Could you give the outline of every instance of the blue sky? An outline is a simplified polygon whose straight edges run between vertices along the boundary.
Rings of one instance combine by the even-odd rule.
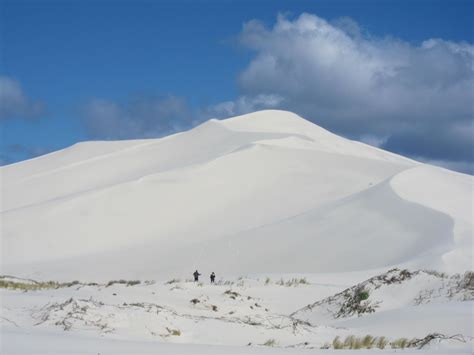
[[[472,91],[473,87],[473,1],[395,1],[383,0],[269,1],[198,1],[85,1],[1,0],[0,130],[0,163],[8,164],[59,149],[83,140],[143,138],[157,137],[188,128],[210,117],[222,118],[263,108],[289,109],[336,133],[419,159],[469,173],[474,172]]]

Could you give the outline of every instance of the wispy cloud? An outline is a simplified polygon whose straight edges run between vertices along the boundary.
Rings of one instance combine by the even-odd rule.
[[[19,161],[34,158],[51,152],[54,149],[47,147],[35,145],[29,146],[22,144],[10,144],[0,149],[0,166],[10,164]]]
[[[234,116],[241,113],[253,112],[259,110],[279,107],[281,105],[283,98],[278,95],[272,94],[260,94],[253,96],[241,96],[232,102],[232,100],[220,103],[201,109],[199,117],[218,118]]]
[[[18,81],[6,76],[0,76],[0,120],[19,118],[27,119],[37,117],[43,114],[45,110],[45,106],[42,102],[33,100],[26,95]]]
[[[183,98],[172,96],[164,97],[141,97],[133,99],[126,103],[119,103],[108,100],[100,99],[94,99],[89,101],[82,110],[82,119],[87,131],[88,136],[93,139],[120,139],[149,138],[158,137],[188,128],[193,124],[193,115],[186,102]]]

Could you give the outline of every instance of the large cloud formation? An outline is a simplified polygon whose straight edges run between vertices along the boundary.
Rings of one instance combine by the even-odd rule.
[[[273,28],[266,28],[261,22],[254,20],[245,24],[240,36],[241,43],[255,52],[255,56],[246,69],[240,74],[239,81],[241,96],[235,100],[216,105],[210,110],[217,116],[230,116],[247,112],[260,108],[275,107],[294,111],[322,126],[350,138],[359,139],[405,155],[470,172],[474,170],[473,127],[474,45],[467,43],[456,43],[439,39],[429,39],[417,46],[394,38],[375,38],[362,32],[355,22],[347,18],[331,23],[312,14],[303,14],[293,20],[280,16]]]

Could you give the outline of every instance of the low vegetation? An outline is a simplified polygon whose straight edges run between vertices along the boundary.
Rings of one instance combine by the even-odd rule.
[[[384,337],[375,337],[368,335],[361,337],[357,337],[353,335],[348,335],[343,342],[339,336],[335,337],[332,343],[332,347],[335,349],[351,349],[355,350],[360,349],[373,349],[371,348],[385,349],[389,344],[392,349],[403,349],[408,347],[412,347],[416,339],[410,341],[406,338],[402,338],[396,339],[390,342]]]
[[[393,349],[417,348],[420,349],[435,339],[448,340],[455,340],[465,342],[465,340],[461,335],[447,336],[437,333],[432,333],[423,338],[414,338],[410,339],[403,337],[389,341],[387,338],[382,336],[378,337],[374,337],[370,335],[367,335],[363,337],[357,337],[353,335],[347,336],[343,342],[338,335],[333,339],[332,348],[337,350],[344,349],[351,349],[355,350],[360,349],[371,349],[373,348],[384,349],[388,346]],[[330,344],[325,344],[322,348],[326,349],[330,348]]]
[[[77,286],[105,286],[94,282],[88,283],[83,283],[76,280],[69,282],[45,281],[25,280],[21,279],[17,279],[13,280],[7,277],[0,277],[0,288],[7,289],[23,291],[32,291],[48,289],[56,289]],[[123,284],[129,286],[139,285],[142,282],[138,280],[112,280],[105,284],[106,288],[115,284]]]
[[[167,327],[166,326],[167,333],[168,331],[168,336],[181,336],[181,331],[178,329],[171,329]]]
[[[167,285],[178,283],[182,282],[180,281],[182,280],[178,279],[174,278],[176,279],[172,279],[164,283]]]
[[[231,290],[231,289],[224,291],[224,294],[229,296],[231,298],[235,300],[237,297],[242,296],[237,292]]]
[[[273,347],[277,345],[277,341],[276,340],[272,338],[273,339],[269,339],[263,343],[264,346]]]
[[[369,297],[369,292],[363,289],[358,292],[357,297],[360,300],[358,301],[363,301],[368,299]]]
[[[16,290],[25,291],[33,291],[45,289],[55,289],[67,287],[71,287],[77,285],[84,285],[77,281],[67,282],[63,283],[52,281],[15,281],[4,279],[0,279],[0,288]]]
[[[345,290],[343,294],[344,300],[339,310],[335,315],[336,318],[352,316],[353,315],[360,315],[375,312],[377,305],[372,303],[369,299],[370,296],[369,291],[362,286],[351,289]]]
[[[474,291],[474,271],[466,271],[465,273],[460,279],[458,286],[460,289],[471,290],[469,291]]]
[[[310,283],[305,279],[307,278],[292,278],[286,281],[282,278],[280,280],[276,282],[277,285],[289,287],[293,287],[301,285],[306,285]]]
[[[339,336],[336,336],[333,341],[332,344],[334,349],[342,349],[344,348],[344,344],[341,340]]]
[[[362,347],[369,349],[373,348],[375,344],[375,339],[374,337],[370,335],[366,335],[362,340]]]
[[[115,280],[109,281],[106,286],[107,287],[109,287],[115,284],[123,284],[128,286],[132,286],[137,285],[141,283],[141,281],[137,280],[126,280],[120,279],[122,280]]]
[[[414,347],[414,345],[413,345],[416,341],[416,339],[412,339],[411,342],[409,339],[405,338],[401,337],[403,338],[399,338],[392,341],[390,343],[391,348],[396,349],[403,349],[409,347]]]
[[[383,336],[382,336],[374,339],[374,343],[376,347],[380,349],[384,349],[387,346],[388,342],[387,338],[386,338]]]

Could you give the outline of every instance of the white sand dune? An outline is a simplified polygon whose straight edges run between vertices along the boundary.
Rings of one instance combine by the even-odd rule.
[[[188,272],[195,267],[212,268],[235,274],[253,272],[339,272],[382,268],[397,265],[404,265],[454,271],[472,269],[472,177],[435,167],[424,165],[391,153],[337,136],[291,113],[282,111],[261,111],[221,121],[211,120],[189,131],[161,139],[112,142],[85,142],[42,157],[0,168],[2,183],[2,273],[35,278],[60,278],[109,279],[115,277],[150,277]]]

